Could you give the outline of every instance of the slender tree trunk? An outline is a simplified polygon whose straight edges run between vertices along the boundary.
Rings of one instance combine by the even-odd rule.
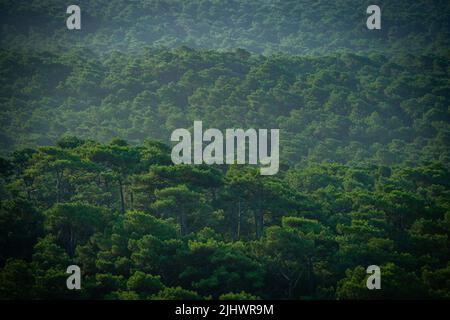
[[[291,277],[287,276],[284,272],[280,271],[281,275],[287,280],[288,286],[288,298],[289,300],[292,296],[293,291],[295,287],[295,282]]]
[[[188,232],[187,224],[186,224],[184,211],[182,209],[179,214],[179,220],[181,232],[181,235],[186,235]]]
[[[308,276],[309,292],[312,293],[314,292],[315,283],[315,279],[313,267],[312,261],[311,257],[308,257]]]
[[[104,188],[106,193],[109,193],[109,186],[108,179],[106,176],[104,179]],[[106,204],[107,208],[110,208],[111,206],[111,200],[110,196],[107,196],[106,200]]]
[[[69,250],[69,255],[72,256],[74,255],[75,247],[75,242],[73,228],[70,228],[70,233]]]
[[[59,203],[60,201],[60,192],[61,186],[62,172],[60,173],[58,169],[56,172],[56,203]]]
[[[134,210],[134,196],[133,191],[130,191],[130,209],[133,210]]]
[[[125,205],[123,189],[123,184],[121,179],[119,179],[119,188],[121,204],[121,213],[124,214],[125,212]]]
[[[258,239],[262,237],[263,227],[263,216],[262,211],[258,208],[255,214],[256,235],[257,240]]]
[[[28,186],[26,186],[27,199],[30,201],[31,201],[31,186],[26,185]]]
[[[288,293],[288,298],[291,299],[293,294],[294,286],[294,284],[292,280],[289,280]]]
[[[288,284],[288,298],[291,299],[293,295],[295,288],[296,288],[299,281],[302,273],[300,272],[299,271],[297,275],[288,276],[282,271],[280,270],[281,275],[287,280]]]
[[[261,206],[261,202],[259,198],[255,214],[255,220],[256,234],[256,238],[258,239],[262,237],[263,231],[263,223],[264,225],[263,216],[263,212]]]
[[[241,227],[241,202],[239,199],[238,204],[238,209],[237,226],[237,230],[236,237],[238,241],[240,239]]]

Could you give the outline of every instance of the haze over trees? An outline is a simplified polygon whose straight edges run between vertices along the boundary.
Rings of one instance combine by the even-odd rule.
[[[445,0],[426,1],[384,0],[377,2],[382,12],[382,29],[370,33],[366,26],[366,9],[374,1],[344,0],[332,2],[325,0],[224,0],[220,1],[202,0],[193,1],[179,0],[141,0],[127,1],[115,0],[77,1],[82,13],[82,26],[80,31],[69,33],[65,26],[67,2],[63,0],[32,0],[18,3],[13,0],[1,0],[0,15],[2,25],[0,45],[4,48],[27,46],[39,50],[63,50],[73,46],[87,47],[96,52],[116,50],[124,52],[138,52],[145,45],[172,47],[186,45],[193,48],[205,48],[223,50],[242,48],[252,52],[268,54],[279,52],[298,55],[321,55],[341,51],[364,53],[378,52],[391,54],[399,52],[417,53],[448,53],[450,4]]]
[[[449,108],[450,103],[449,3],[445,1],[383,1],[381,30],[366,30],[364,1],[81,1],[82,29],[76,32],[65,29],[65,1],[31,1],[27,4],[0,0],[0,71],[0,299],[351,299],[450,298],[450,225]],[[274,176],[261,176],[257,166],[174,165],[170,158],[170,134],[175,128],[191,128],[194,120],[202,120],[204,128],[280,128],[280,172]],[[82,291],[71,291],[66,289],[66,266],[77,264],[82,270]],[[378,264],[382,271],[382,290],[366,290],[367,265]]]

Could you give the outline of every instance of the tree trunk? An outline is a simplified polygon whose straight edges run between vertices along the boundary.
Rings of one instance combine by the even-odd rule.
[[[289,280],[288,291],[288,298],[291,299],[293,294],[294,286],[294,285],[293,281]]]
[[[31,192],[30,187],[26,186],[27,199],[30,201],[31,201]]]
[[[134,210],[134,196],[133,191],[130,191],[130,210]]]
[[[121,211],[123,215],[125,212],[125,204],[123,190],[123,186],[122,181],[123,180],[119,179],[119,188],[121,204]]]
[[[60,201],[60,194],[61,184],[62,176],[62,172],[60,173],[58,169],[56,172],[56,203],[59,203]]]
[[[73,228],[70,228],[70,232],[69,249],[69,254],[72,258],[73,257],[75,250],[75,242]]]
[[[238,204],[238,211],[237,224],[237,228],[236,237],[238,241],[240,239],[241,225],[241,202],[239,199]]]
[[[255,220],[256,234],[256,238],[259,239],[262,237],[263,231],[263,225],[264,223],[263,218],[263,213],[260,200],[258,200],[258,204],[255,213]]]
[[[312,293],[315,291],[315,278],[314,274],[313,265],[311,257],[308,257],[308,278],[309,292]]]
[[[188,232],[187,224],[186,224],[184,211],[182,209],[179,214],[179,219],[181,235],[186,235]]]

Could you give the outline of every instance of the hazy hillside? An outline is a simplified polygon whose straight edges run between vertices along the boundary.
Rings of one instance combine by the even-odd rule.
[[[68,48],[79,45],[86,46],[99,53],[114,49],[126,52],[135,51],[146,45],[160,45],[172,47],[183,45],[214,49],[228,49],[241,48],[258,53],[286,52],[292,54],[326,54],[338,51],[365,52],[378,51],[389,55],[395,52],[422,53],[449,52],[450,4],[447,0],[429,1],[383,0],[376,3],[382,10],[382,30],[371,31],[366,28],[366,8],[374,1],[345,0],[341,1],[315,0],[223,0],[217,1],[155,0],[135,0],[131,1],[109,0],[82,0],[77,2],[82,12],[82,31],[69,32],[65,26],[67,2],[60,0],[43,0],[27,1],[1,0],[0,4],[1,34],[1,46],[5,48],[25,46],[41,50]]]
[[[147,50],[139,54],[129,55],[114,53],[98,58],[82,50],[75,50],[63,55],[4,52],[0,58],[0,67],[4,74],[1,85],[2,107],[0,114],[2,147],[4,151],[44,144],[52,144],[62,136],[68,134],[106,142],[116,136],[138,144],[149,137],[169,143],[170,133],[177,128],[191,128],[194,120],[203,120],[205,127],[228,128],[281,128],[281,151],[284,164],[330,161],[343,163],[370,160],[376,163],[389,165],[406,161],[441,160],[448,165],[449,121],[449,60],[443,57],[402,55],[390,58],[372,54],[368,57],[346,54],[327,57],[307,58],[282,55],[267,57],[253,56],[242,50],[225,53],[180,48],[173,50]]]
[[[221,1],[135,1],[81,0],[82,31],[68,31],[65,24],[67,1],[0,1],[0,299],[450,299],[450,53],[450,5],[448,1],[382,1],[382,30],[370,31],[365,27],[367,1]],[[253,165],[176,165],[171,161],[169,140],[172,129],[192,127],[194,120],[202,120],[205,128],[280,128],[280,173],[263,177]],[[82,269],[82,290],[66,290],[67,266],[74,264]],[[367,290],[367,266],[378,265],[382,271],[382,290]]]

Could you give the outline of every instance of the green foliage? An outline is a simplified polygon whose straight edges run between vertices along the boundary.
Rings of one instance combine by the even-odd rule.
[[[79,203],[58,203],[45,212],[46,218],[46,227],[50,233],[54,234],[63,247],[72,255],[77,245],[83,244],[96,232],[100,232],[108,224],[107,211],[101,208]]]
[[[372,2],[351,0],[331,2],[325,0],[315,1],[311,0],[259,1],[254,0],[200,1],[173,0],[169,1],[151,1],[137,0],[129,2],[102,0],[79,2],[82,9],[82,32],[70,33],[64,28],[64,14],[68,4],[60,0],[44,0],[34,1],[29,5],[17,5],[14,0],[1,2],[0,10],[2,23],[6,26],[1,34],[1,45],[20,47],[25,44],[34,49],[60,48],[72,42],[74,46],[84,45],[98,52],[113,50],[133,52],[147,45],[179,47],[183,45],[215,49],[243,48],[252,52],[265,53],[285,52],[291,54],[313,55],[348,50],[360,52],[430,52],[442,51],[449,46],[447,23],[450,9],[446,1],[384,1],[380,3],[382,14],[382,29],[374,32],[366,32],[366,9]],[[249,56],[246,51],[242,50],[238,54],[244,59]],[[97,78],[89,77],[93,85]],[[26,33],[32,28],[33,34]],[[194,76],[185,80],[195,80]],[[86,90],[94,90],[87,85]]]
[[[219,300],[258,300],[259,298],[250,294],[247,293],[243,291],[239,293],[230,293],[224,294],[219,297]]]
[[[38,237],[43,234],[43,216],[33,207],[32,203],[22,199],[16,199],[14,200],[10,200],[2,201],[0,205],[0,263],[4,263],[6,257],[11,258],[26,259],[31,257],[33,247]]]
[[[8,259],[4,266],[0,272],[0,297],[2,300],[7,299],[29,299],[33,297],[31,290],[33,283],[33,275],[28,264],[24,260]]]
[[[158,292],[163,289],[163,285],[160,279],[160,276],[155,276],[149,275],[139,271],[137,271],[127,280],[127,286],[128,290],[133,291],[142,295],[145,296],[151,295]]]
[[[66,2],[41,0],[25,4],[7,0],[0,2],[0,106],[0,299],[8,299],[328,299],[382,299],[449,298],[450,219],[449,36],[448,26],[450,6],[446,1],[390,1],[382,3],[382,30],[368,31],[365,26],[367,1],[273,1],[99,0],[82,2],[82,31],[68,32],[64,25]],[[254,166],[172,165],[169,137],[174,128],[191,128],[194,120],[202,120],[206,128],[280,128],[280,172],[275,176],[261,176]],[[66,287],[66,266],[78,264],[82,271],[82,291],[69,291]],[[382,274],[382,290],[366,290],[367,265],[380,265]]]
[[[0,69],[17,63],[24,72],[5,74],[5,82],[13,86],[2,93],[1,132],[10,142],[1,149],[3,154],[24,147],[34,147],[58,142],[63,154],[73,148],[82,148],[82,140],[69,136],[75,134],[94,146],[92,139],[111,143],[84,150],[95,165],[109,168],[110,179],[121,181],[123,190],[132,174],[141,171],[143,164],[154,163],[168,164],[170,160],[157,143],[145,144],[137,151],[134,146],[149,138],[169,142],[170,132],[176,128],[191,127],[194,120],[202,119],[205,126],[222,129],[235,127],[281,128],[281,159],[282,169],[292,166],[328,162],[345,164],[370,163],[386,166],[398,164],[419,164],[424,161],[436,160],[448,166],[448,87],[448,60],[445,56],[404,54],[388,57],[375,55],[367,57],[351,53],[340,53],[332,56],[308,57],[282,55],[242,57],[238,51],[220,53],[206,50],[168,49],[149,48],[130,56],[116,52],[99,57],[74,51],[63,53],[64,59],[57,53],[33,53],[33,68],[28,61],[30,54],[13,51],[0,53]],[[52,149],[47,149],[47,156],[30,160],[37,162],[36,170],[47,169],[57,177],[75,166],[88,165],[73,158],[66,158],[56,163],[52,162]],[[51,88],[41,88],[38,96],[27,93],[27,87],[35,77],[44,78],[40,83],[48,83],[49,68],[56,72],[65,70],[58,82],[51,82]],[[348,189],[371,183],[360,171],[349,172]],[[100,91],[91,92],[81,87],[90,76],[99,76]],[[73,64],[73,59],[80,59],[91,65],[80,72],[79,66]],[[318,175],[316,180],[301,182],[308,185],[325,183]],[[186,82],[185,78],[194,73],[198,80]],[[28,161],[30,154],[25,153],[16,161]],[[72,82],[72,77],[82,77],[76,82]],[[53,107],[41,102],[45,98]],[[55,62],[47,67],[47,59]],[[191,169],[194,180],[196,169]],[[128,72],[129,67],[136,71]]]
[[[416,274],[408,271],[399,267],[393,263],[389,263],[379,267],[383,270],[382,283],[381,282],[382,290],[367,290],[366,285],[366,281],[368,276],[363,267],[358,267],[353,270],[348,270],[344,279],[340,281],[337,291],[337,297],[340,299],[410,299],[423,299],[428,297],[422,282],[418,279]]]
[[[255,168],[231,166],[222,172],[215,167],[177,166],[164,162],[170,149],[158,143],[147,142],[141,146],[133,146],[118,140],[105,144],[71,139],[76,145],[39,148],[35,152],[17,151],[11,157],[13,165],[6,191],[14,200],[3,199],[1,203],[2,239],[1,295],[6,298],[179,299],[265,299],[300,298],[307,299],[444,298],[448,296],[449,221],[448,168],[437,162],[429,162],[416,167],[401,166],[322,164],[299,168],[294,167],[275,177],[261,177]],[[78,264],[83,270],[83,290],[79,293],[65,289],[66,269],[69,264]],[[367,291],[365,266],[374,263],[381,265],[383,290]],[[99,150],[112,150],[113,157],[106,161],[91,156]],[[133,161],[126,167],[115,160],[130,156]],[[88,186],[94,186],[98,196],[93,198],[91,191],[84,192]],[[60,179],[60,188],[46,184]],[[180,233],[183,220],[189,228]],[[17,161],[19,154],[33,154]],[[37,187],[39,192],[26,192]]]
[[[157,294],[153,296],[152,295],[152,299],[157,300],[200,300],[201,297],[193,291],[183,289],[183,288],[179,287],[171,288],[173,287],[169,288],[166,288]]]

